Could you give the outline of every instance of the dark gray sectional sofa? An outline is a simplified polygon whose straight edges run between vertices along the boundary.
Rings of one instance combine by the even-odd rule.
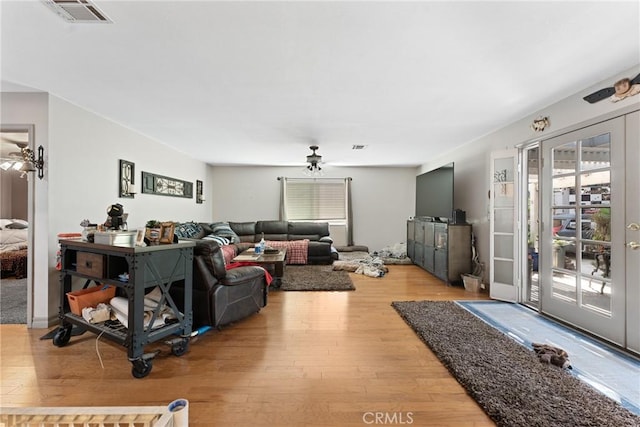
[[[238,251],[243,250],[254,244],[259,242],[263,234],[266,241],[288,241],[309,239],[307,259],[307,264],[331,264],[338,256],[337,252],[332,249],[332,241],[329,234],[329,225],[325,222],[294,222],[274,220],[261,220],[248,222],[219,222],[211,223],[195,222],[179,224],[176,227],[176,234],[181,238],[202,239],[206,237],[216,236],[225,238],[237,246]]]
[[[274,221],[238,222],[229,222],[229,226],[239,237],[242,242],[246,242],[255,243],[259,242],[263,234],[266,241],[288,241],[308,239],[309,241],[307,260],[308,264],[331,264],[334,259],[332,255],[332,241],[329,236],[329,230],[328,223]]]

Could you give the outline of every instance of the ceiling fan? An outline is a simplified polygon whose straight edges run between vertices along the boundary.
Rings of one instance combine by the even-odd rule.
[[[312,151],[312,154],[306,156],[306,160],[308,164],[305,170],[305,174],[311,176],[318,176],[323,174],[322,169],[319,165],[323,157],[315,152],[320,148],[316,144],[309,147]]]
[[[634,79],[621,79],[613,85],[615,86],[603,88],[584,97],[584,100],[592,104],[617,94],[619,99],[611,98],[614,102],[624,98],[624,97],[634,95],[640,92],[640,87],[633,88],[634,85],[640,85],[640,73]]]
[[[24,160],[23,156],[21,152],[10,152],[0,158],[0,169],[5,170],[5,171],[10,169],[17,170],[21,170],[24,164]]]
[[[2,133],[1,136],[0,159],[0,169],[5,170],[5,171],[10,169],[19,170],[23,167],[23,156],[21,150],[29,145],[18,139],[15,134],[7,133]],[[21,151],[14,151],[17,147]]]

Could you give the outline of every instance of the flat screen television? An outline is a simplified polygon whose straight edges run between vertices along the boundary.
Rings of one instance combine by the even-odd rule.
[[[454,163],[451,163],[417,176],[416,179],[416,204],[415,217],[431,217],[435,219],[444,221],[451,219],[454,206]]]

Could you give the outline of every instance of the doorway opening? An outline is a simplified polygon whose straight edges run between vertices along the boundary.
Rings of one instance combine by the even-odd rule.
[[[0,130],[0,187],[1,191],[0,216],[0,262],[1,266],[0,277],[0,324],[27,324],[29,277],[29,243],[30,239],[29,226],[29,183],[25,173],[20,171],[23,165],[22,149],[32,147],[32,126],[3,126]]]

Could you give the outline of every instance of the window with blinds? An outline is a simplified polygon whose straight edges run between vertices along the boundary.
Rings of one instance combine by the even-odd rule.
[[[287,219],[293,221],[312,221],[316,220],[329,221],[343,221],[347,219],[346,195],[347,195],[345,179],[293,179],[289,178],[286,182],[285,204],[286,208]]]

